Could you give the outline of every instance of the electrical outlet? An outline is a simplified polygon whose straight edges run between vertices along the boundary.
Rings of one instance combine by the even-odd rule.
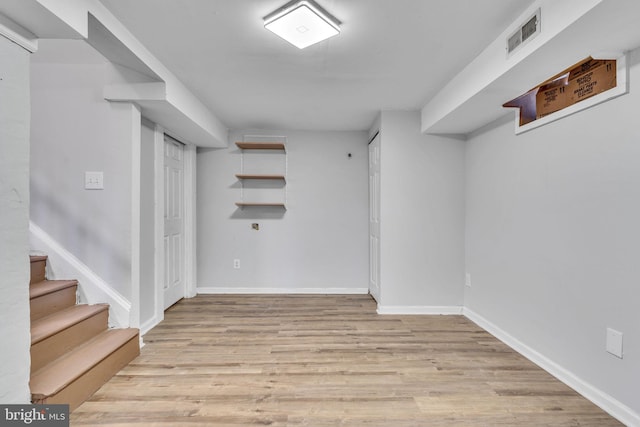
[[[240,259],[234,259],[233,262],[233,268],[236,269],[240,269]]]
[[[471,275],[468,273],[466,273],[465,278],[465,286],[470,287],[471,287]]]
[[[607,327],[606,342],[606,351],[615,356],[621,359],[623,358],[623,333],[612,329]]]

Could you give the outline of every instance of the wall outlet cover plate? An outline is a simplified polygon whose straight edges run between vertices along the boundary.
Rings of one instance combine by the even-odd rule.
[[[615,356],[621,359],[623,358],[623,333],[612,329],[607,327],[606,344],[606,351]]]

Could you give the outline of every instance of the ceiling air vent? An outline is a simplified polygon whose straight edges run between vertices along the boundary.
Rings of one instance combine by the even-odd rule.
[[[524,44],[532,39],[540,33],[541,25],[541,11],[539,8],[533,15],[522,24],[518,28],[507,40],[507,55],[509,56],[523,46]]]

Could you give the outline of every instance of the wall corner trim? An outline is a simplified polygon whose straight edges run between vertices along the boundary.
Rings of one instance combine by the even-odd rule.
[[[29,225],[31,250],[41,251],[48,256],[55,268],[65,275],[74,275],[66,278],[78,280],[80,288],[87,298],[89,303],[105,302],[109,304],[109,325],[121,328],[129,326],[129,319],[131,308],[131,303],[102,279],[86,265],[68,251],[37,225],[30,221]]]
[[[583,380],[568,370],[525,344],[485,318],[464,306],[463,313],[464,316],[525,357],[592,402],[627,426],[633,426],[640,427],[640,415],[622,403]]]

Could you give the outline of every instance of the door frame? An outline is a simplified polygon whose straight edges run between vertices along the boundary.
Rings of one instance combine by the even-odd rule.
[[[184,298],[190,298],[196,296],[197,269],[196,254],[196,150],[196,145],[186,143],[174,137],[160,125],[156,124],[154,130],[154,199],[155,203],[154,218],[154,249],[155,279],[154,316],[152,322],[147,322],[141,332],[145,333],[164,319],[164,194],[164,140],[166,135],[184,145],[184,230],[185,243],[183,265],[185,276],[185,287]]]
[[[369,282],[368,287],[370,295],[375,299],[378,305],[380,305],[381,297],[380,268],[380,212],[379,208],[380,204],[380,164],[381,140],[380,133],[378,130],[369,141],[368,146],[368,152],[369,166],[368,170],[369,184],[369,228],[368,232],[369,240]],[[372,166],[371,155],[372,144],[376,144],[375,148],[377,148],[378,154],[378,184],[376,188],[372,188],[371,175]],[[377,216],[378,228],[377,232],[378,242],[375,252],[372,246],[371,235],[371,227],[373,214],[372,209],[377,200],[378,211]],[[372,271],[376,267],[376,290],[372,286]],[[374,253],[377,255],[374,261]],[[376,194],[373,194],[374,190]]]

